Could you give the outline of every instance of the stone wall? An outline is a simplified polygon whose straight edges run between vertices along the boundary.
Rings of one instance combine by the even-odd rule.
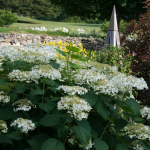
[[[39,35],[28,34],[14,33],[0,33],[0,47],[4,46],[15,45],[22,46],[22,47],[26,45],[26,44],[33,43],[43,43],[45,40],[46,44],[48,42],[54,42],[60,41],[70,43],[70,40],[72,40],[72,42],[78,46],[81,44],[79,43],[83,44],[84,48],[85,48],[89,50],[100,50],[103,45],[104,47],[104,41],[101,39],[92,38],[76,37],[72,37],[66,36],[68,37],[55,36]]]

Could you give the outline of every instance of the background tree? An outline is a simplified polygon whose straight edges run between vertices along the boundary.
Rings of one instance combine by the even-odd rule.
[[[56,0],[48,0],[50,1],[54,4],[61,5],[69,15],[74,16],[74,15],[83,16],[86,18],[90,18],[95,19],[93,18],[98,18],[101,20],[107,19],[108,20],[110,19],[113,7],[114,4],[116,7],[118,24],[119,27],[120,20],[123,19],[127,21],[134,19],[138,19],[139,18],[139,14],[142,14],[146,12],[146,9],[143,8],[145,0],[123,0],[83,0]]]

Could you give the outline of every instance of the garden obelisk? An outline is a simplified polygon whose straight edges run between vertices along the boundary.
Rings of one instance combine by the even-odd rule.
[[[109,28],[108,29],[107,34],[104,45],[104,48],[106,44],[109,44],[120,47],[120,42],[118,28],[117,21],[116,12],[115,5],[114,5],[110,21]]]

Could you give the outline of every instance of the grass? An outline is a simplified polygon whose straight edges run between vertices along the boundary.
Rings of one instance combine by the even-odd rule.
[[[45,31],[37,31],[25,29],[25,28],[34,27],[43,27],[43,26],[49,30],[55,28],[65,27],[66,28],[70,30],[72,34],[69,34],[69,36],[77,36],[76,33],[77,35],[76,31],[78,28],[83,29],[87,32],[89,32],[89,34],[87,35],[79,35],[82,36],[86,36],[88,37],[93,36],[98,38],[101,37],[105,37],[106,35],[106,33],[101,32],[100,29],[101,24],[96,24],[78,23],[69,23],[63,22],[47,21],[37,20],[28,18],[24,18],[18,17],[18,22],[13,24],[8,27],[0,27],[0,33],[9,33],[13,32],[18,33],[22,33],[39,34],[44,34],[56,36],[68,36],[68,33],[64,33],[59,31],[55,32]],[[21,29],[19,28],[20,26],[21,28]]]

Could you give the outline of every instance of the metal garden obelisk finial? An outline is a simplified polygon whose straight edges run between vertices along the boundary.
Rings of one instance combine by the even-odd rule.
[[[120,42],[118,28],[117,21],[116,12],[115,5],[114,5],[110,21],[109,27],[107,33],[107,34],[104,45],[109,44],[120,47]]]

